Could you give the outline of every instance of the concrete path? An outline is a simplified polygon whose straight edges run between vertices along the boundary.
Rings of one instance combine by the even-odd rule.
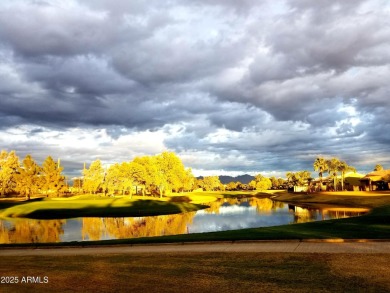
[[[143,245],[119,246],[82,247],[62,248],[33,248],[27,249],[23,248],[13,249],[0,249],[0,256],[19,256],[40,255],[44,256],[67,255],[91,255],[114,254],[149,253],[173,253],[212,252],[256,252],[260,253],[273,252],[302,253],[390,253],[390,241],[346,242],[338,242],[334,243],[330,242],[300,241],[261,241],[257,242],[225,242],[211,243],[179,244]]]

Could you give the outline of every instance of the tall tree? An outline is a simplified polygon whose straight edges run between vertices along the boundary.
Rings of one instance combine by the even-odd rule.
[[[199,186],[205,190],[206,191],[214,191],[220,188],[222,184],[221,183],[219,177],[220,176],[207,176],[202,179],[198,181]]]
[[[304,185],[309,184],[312,178],[311,177],[311,173],[309,171],[305,170],[297,172],[295,174],[296,181],[298,186],[306,186]]]
[[[130,198],[132,198],[133,191],[133,187],[134,183],[137,187],[139,185],[137,184],[142,184],[143,179],[146,175],[146,171],[143,165],[133,161],[131,162],[126,162],[121,164],[120,167],[120,177],[122,184],[123,185],[125,189],[129,191]]]
[[[294,173],[292,172],[288,172],[286,173],[287,183],[288,187],[292,187],[291,186],[295,185],[294,178]]]
[[[63,168],[58,165],[52,158],[50,155],[45,160],[42,165],[42,185],[41,189],[44,191],[46,195],[53,194],[59,196],[60,192],[62,192],[65,188],[65,178],[62,174]]]
[[[138,157],[134,158],[133,162],[143,166],[145,173],[143,178],[139,179],[140,181],[139,183],[145,187],[141,190],[143,195],[145,194],[145,189],[146,189],[151,193],[154,191],[158,190],[158,186],[159,186],[161,181],[161,177],[159,174],[159,170],[157,167],[157,160],[155,156],[154,157],[148,156],[144,156],[142,157]]]
[[[164,152],[156,156],[156,160],[158,172],[160,187],[159,185],[160,193],[160,197],[162,196],[162,192],[167,189],[169,190],[180,191],[180,189],[184,187],[184,182],[187,175],[186,171],[182,162],[178,156],[172,152]]]
[[[383,166],[379,164],[377,164],[374,169],[373,171],[380,171],[384,170]]]
[[[280,187],[281,187],[285,186],[286,182],[283,178],[278,178],[278,183]]]
[[[257,175],[256,175],[254,180],[253,180],[249,183],[250,187],[251,187],[257,190],[267,190],[271,188],[272,187],[272,183],[270,179],[265,177],[260,174],[259,174]]]
[[[309,171],[305,170],[301,171],[295,172],[290,172],[286,173],[286,176],[288,180],[288,184],[291,188],[291,185],[298,186],[304,186],[307,184],[311,185],[310,184],[311,179],[311,174]]]
[[[334,189],[336,192],[337,190],[337,174],[339,170],[340,166],[340,161],[339,159],[334,157],[329,160],[327,160],[328,170],[328,172],[333,179],[334,185],[333,183]]]
[[[323,177],[323,173],[327,171],[328,169],[328,167],[327,160],[322,157],[317,157],[313,165],[314,171],[317,171],[319,175],[320,181],[321,187],[322,185]]]
[[[18,168],[18,171],[16,177],[16,189],[21,195],[25,195],[27,199],[30,199],[31,195],[37,192],[41,185],[42,180],[40,176],[41,168],[33,159],[31,155],[27,155],[23,161],[22,166]]]
[[[0,154],[0,190],[1,196],[3,196],[7,193],[13,190],[15,187],[16,182],[15,181],[15,176],[18,169],[20,165],[18,156],[16,155],[15,151],[8,152],[4,150],[2,150]]]
[[[74,178],[73,181],[73,191],[76,191],[78,193],[82,191],[83,181],[83,179],[81,178]]]
[[[107,191],[109,195],[114,195],[116,191],[122,190],[121,183],[120,165],[117,163],[112,165],[108,168],[104,182],[104,184],[103,188]]]
[[[193,174],[192,175],[192,170],[191,168],[187,168],[185,171],[185,177],[183,179],[183,190],[186,191],[192,191],[195,183],[195,178]]]
[[[89,169],[84,169],[83,172],[84,179],[83,182],[83,189],[88,192],[93,193],[95,194],[103,184],[105,174],[100,160],[95,160],[95,161],[91,163]]]
[[[274,189],[278,189],[279,185],[279,183],[278,179],[274,176],[273,176],[269,178],[271,181],[273,190]]]
[[[344,190],[344,186],[345,174],[350,171],[355,172],[356,172],[356,170],[353,166],[349,166],[345,161],[340,161],[338,166],[338,170],[341,174],[341,187],[342,191]]]

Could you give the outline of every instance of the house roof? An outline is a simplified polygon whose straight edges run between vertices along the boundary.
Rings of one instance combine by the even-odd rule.
[[[363,174],[354,172],[350,172],[346,174],[345,175],[345,179],[344,179],[346,184],[348,184],[352,186],[357,186],[361,184],[360,180],[366,175]]]
[[[362,178],[366,175],[360,173],[354,172],[348,172],[350,173],[346,173],[344,177],[347,178]]]
[[[369,173],[362,178],[360,179],[365,180],[378,181],[383,180],[387,177],[390,177],[390,170],[382,170],[380,171],[374,171]]]
[[[365,175],[360,173],[354,172],[349,172],[344,174],[344,179],[351,178],[355,178],[359,179],[364,177]],[[323,177],[322,181],[324,182],[327,181],[333,181],[333,178],[330,176],[326,176],[328,177]],[[319,182],[320,180],[320,178],[316,178],[315,177],[314,182]],[[342,177],[341,175],[337,175],[337,179],[341,179]]]

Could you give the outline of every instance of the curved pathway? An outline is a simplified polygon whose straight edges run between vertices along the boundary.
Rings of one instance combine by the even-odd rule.
[[[162,244],[144,245],[121,245],[113,246],[54,248],[8,248],[0,250],[0,256],[6,256],[49,255],[90,255],[113,254],[150,253],[168,253],[217,252],[277,252],[300,253],[361,253],[365,254],[370,253],[390,253],[390,241],[364,241],[366,240],[342,242],[344,241],[333,242],[313,240],[311,241],[300,241],[252,241],[205,243]]]

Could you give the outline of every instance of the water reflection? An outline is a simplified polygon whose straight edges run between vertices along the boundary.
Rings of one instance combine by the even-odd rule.
[[[358,208],[336,207],[318,207],[304,206],[288,205],[289,211],[294,214],[294,223],[303,223],[313,221],[344,218],[360,216],[365,214],[369,212],[369,209],[365,208]]]
[[[172,215],[148,217],[130,218],[82,218],[82,240],[118,239],[126,238],[149,237],[167,235],[183,234],[187,233],[187,225],[191,223],[195,215],[195,212],[188,212],[190,213]]]
[[[232,199],[222,199],[209,204],[209,208],[200,211],[181,214],[149,217],[127,218],[86,218],[62,220],[48,220],[14,219],[0,220],[0,243],[35,243],[80,241],[93,240],[116,239],[194,233],[272,226],[354,216],[358,216],[368,212],[368,209],[354,209],[339,207],[317,207],[288,205],[281,202],[276,202],[269,199],[250,198],[240,199],[234,198]]]
[[[63,226],[66,220],[49,220],[51,221],[43,220],[17,219],[11,221],[0,220],[0,243],[32,243],[55,242],[60,242],[60,236],[64,233]]]

